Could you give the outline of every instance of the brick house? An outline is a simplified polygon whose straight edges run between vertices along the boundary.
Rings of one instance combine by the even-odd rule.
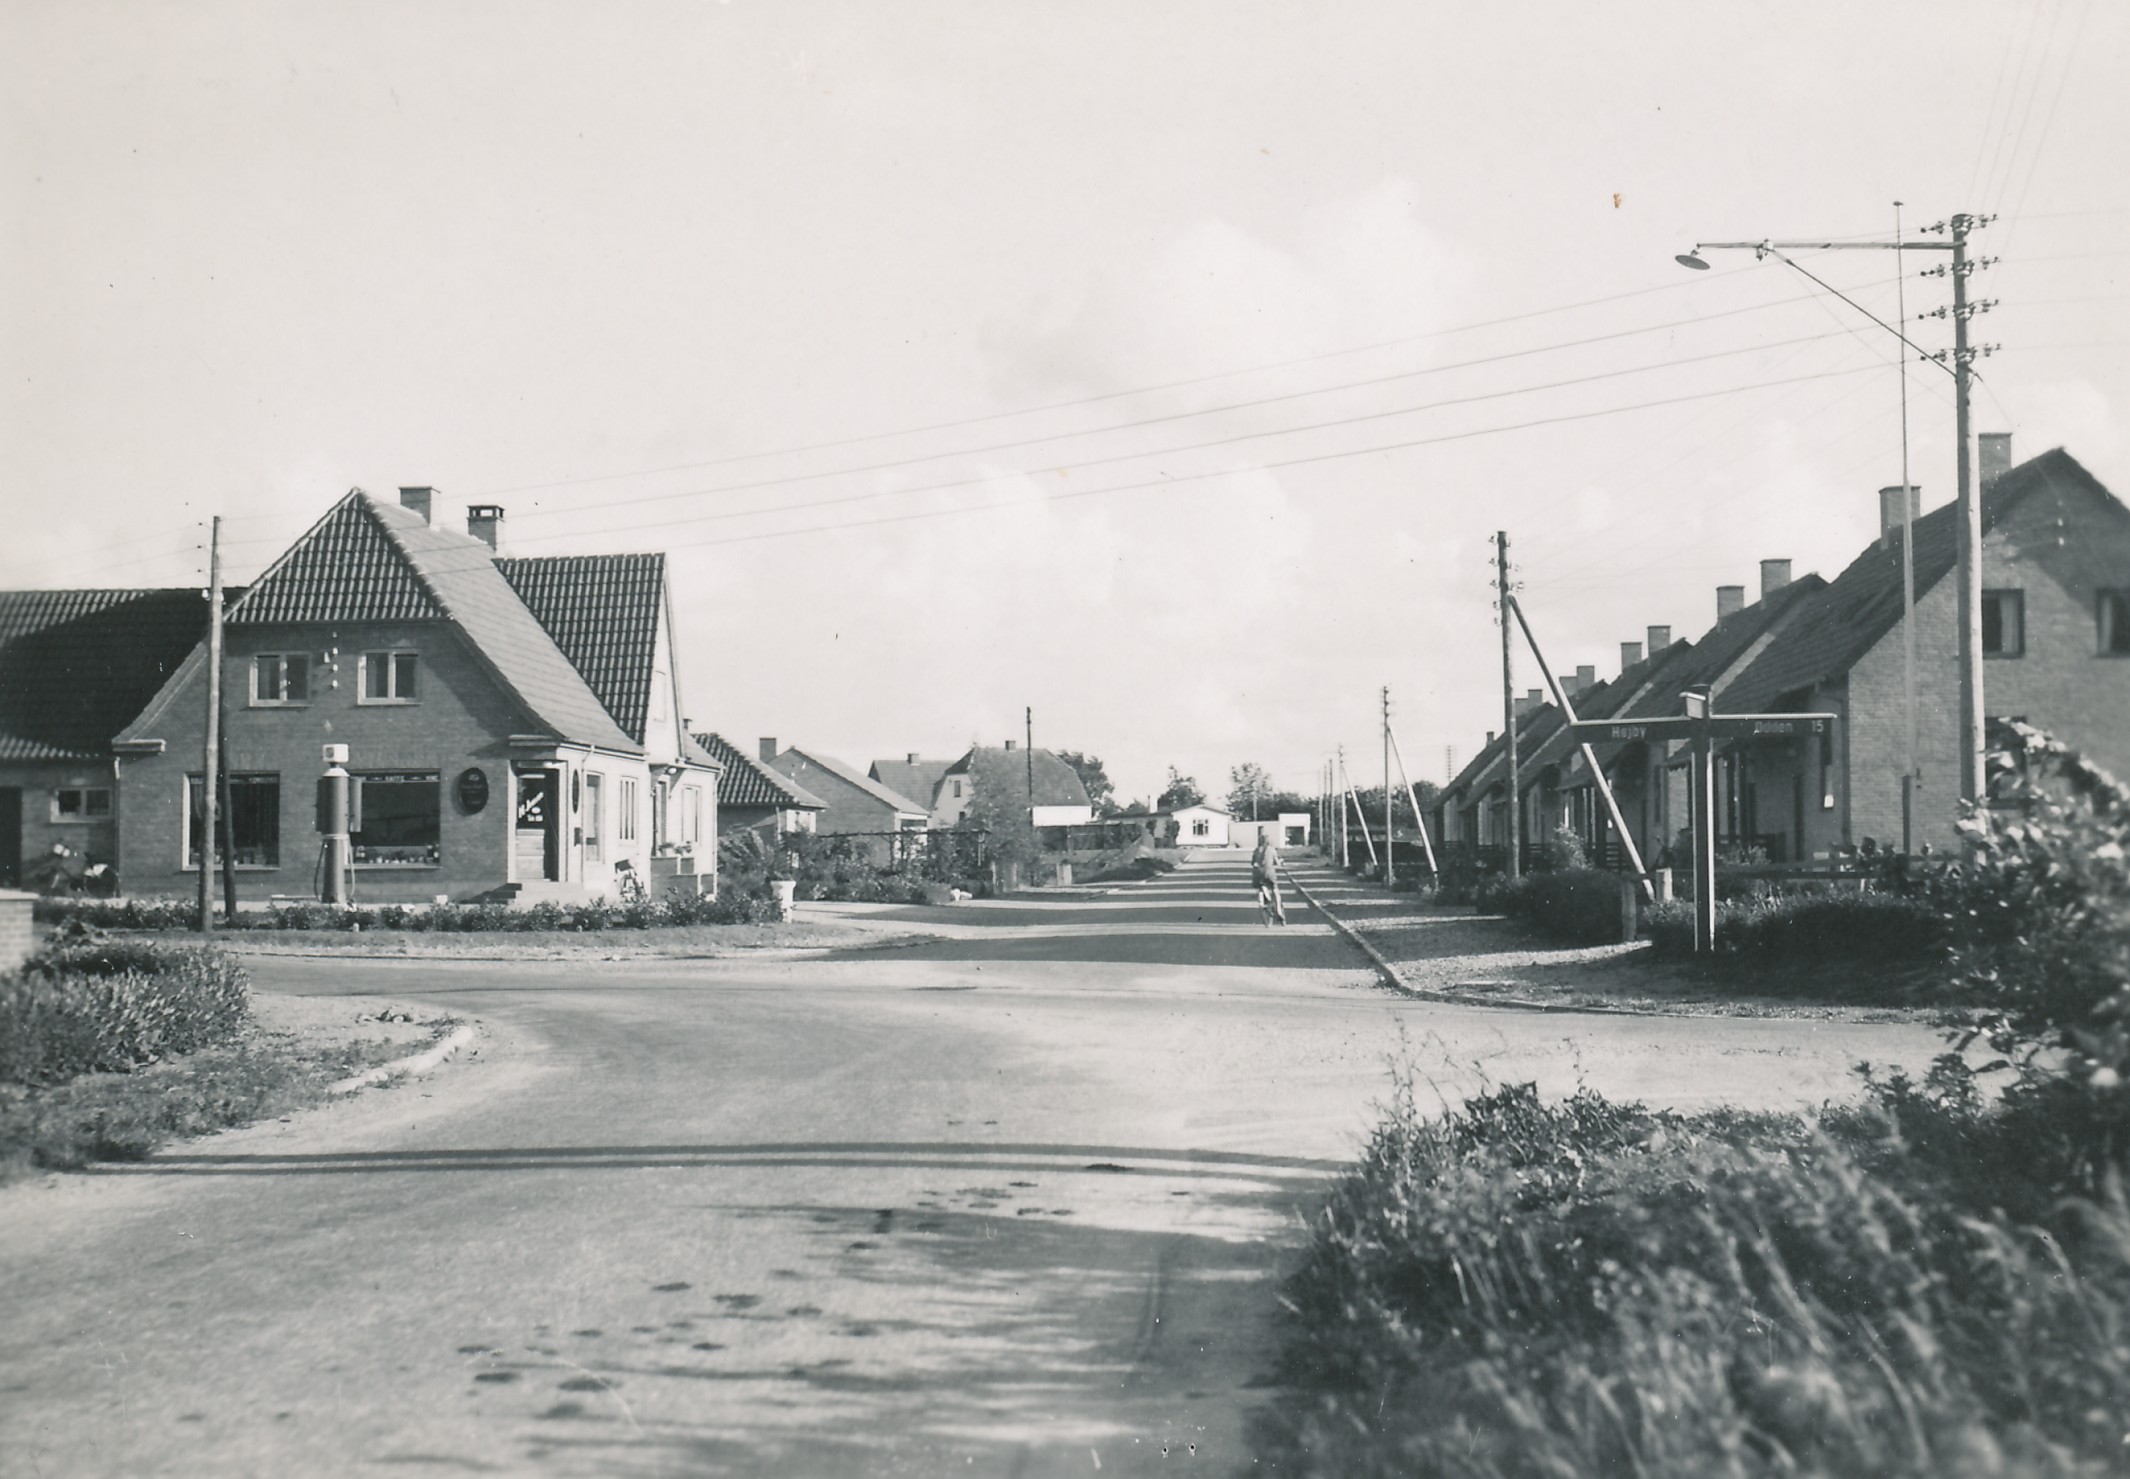
[[[242,897],[315,896],[322,848],[315,803],[324,742],[350,746],[354,899],[361,903],[486,898],[574,900],[609,894],[630,874],[652,888],[714,886],[717,765],[683,730],[664,556],[627,555],[518,559],[498,555],[502,509],[475,505],[464,534],[432,526],[433,489],[403,488],[397,505],[353,489],[228,607],[222,674],[233,852]],[[129,893],[185,893],[195,887],[206,651],[200,642],[115,742],[124,778],[121,872]]]
[[[1985,434],[1981,440],[1983,687],[1987,715],[2030,721],[2117,774],[2130,773],[2130,510],[2060,447],[2012,468],[2008,436]],[[1786,834],[1793,856],[1820,857],[1870,838],[1898,850],[1903,836],[1903,775],[1906,759],[1900,488],[1881,493],[1881,537],[1854,560],[1804,614],[1739,675],[1721,706],[1733,710],[1826,711],[1842,716],[1822,745],[1754,750],[1738,767],[1749,831]],[[1956,844],[1959,762],[1956,506],[1947,504],[1915,522],[1918,785],[1912,804],[1911,843],[1943,850]]]
[[[819,834],[867,834],[875,840],[868,850],[878,862],[888,862],[896,855],[897,833],[923,833],[928,816],[925,806],[897,793],[844,762],[813,749],[794,747],[779,749],[776,739],[762,738],[758,754],[763,763],[819,799],[824,807],[816,816],[815,829]]]
[[[817,831],[820,814],[828,808],[826,803],[763,761],[715,733],[701,733],[693,736],[704,751],[723,766],[717,789],[719,827],[725,835],[760,827],[774,834]]]
[[[0,887],[19,887],[26,868],[58,845],[76,856],[76,865],[117,863],[121,800],[120,765],[111,741],[176,670],[204,634],[209,610],[199,588],[0,592]]]
[[[942,828],[955,827],[986,787],[998,787],[1019,805],[1030,808],[1032,825],[1043,827],[1082,825],[1093,820],[1093,809],[1084,784],[1074,770],[1049,749],[1021,750],[1017,741],[1007,740],[1001,747],[975,746],[951,763],[943,773],[931,803],[931,826]]]

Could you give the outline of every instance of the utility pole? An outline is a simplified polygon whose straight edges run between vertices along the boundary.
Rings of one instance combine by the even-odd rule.
[[[1968,322],[1973,313],[1992,305],[1970,308],[1967,297],[1967,278],[1974,269],[1967,257],[1968,232],[1979,220],[1959,213],[1950,220],[1957,454],[1960,683],[1959,688],[1961,736],[1960,784],[1962,801],[1979,802],[1985,796],[1984,751],[1986,742],[1982,656],[1981,576],[1979,557],[1982,535],[1980,501],[1972,482],[1970,447],[1970,396],[1973,352],[1968,341]]]
[[[1914,526],[1917,504],[1909,466],[1907,386],[1908,358],[1905,344],[1900,359],[1901,483],[1901,515],[1903,579],[1903,622],[1905,766],[1901,784],[1902,854],[1906,857],[1914,852],[1914,816],[1919,775],[1917,644],[1915,605]],[[1896,274],[1898,322],[1905,323],[1905,271]],[[1896,250],[1901,249],[1900,201],[1894,201]]]
[[[1350,847],[1350,833],[1346,795],[1342,787],[1337,797],[1340,865],[1342,869],[1350,869],[1351,862]],[[1342,782],[1344,775],[1343,744],[1337,750],[1335,774]]]
[[[1751,249],[1758,258],[1774,257],[1893,333],[1907,349],[1918,349],[1900,324],[1889,324],[1784,254],[1784,249],[1821,251],[1838,250],[1949,251],[1951,261],[1919,275],[1952,277],[1952,304],[1918,316],[1953,319],[1954,345],[1952,351],[1922,354],[1954,376],[1957,452],[1957,634],[1959,657],[1960,788],[1963,801],[1979,801],[1984,795],[1985,736],[1980,567],[1981,523],[1979,499],[1972,485],[1969,424],[1973,359],[1992,353],[1996,345],[1971,346],[1968,341],[1968,320],[1996,305],[1993,299],[1969,303],[1966,278],[1995,259],[1968,257],[1969,233],[1990,223],[1994,216],[1958,213],[1923,230],[1950,233],[1949,243],[1903,240],[1897,235],[1895,241],[1746,241],[1699,243],[1693,252],[1676,256],[1681,265],[1700,271],[1710,266],[1698,253],[1710,249]],[[1904,518],[1904,532],[1912,542],[1913,520]]]
[[[1390,690],[1386,684],[1381,691],[1382,715],[1383,781],[1383,800],[1386,834],[1386,843],[1384,853],[1384,881],[1387,887],[1395,882],[1393,849],[1393,811],[1390,767],[1391,763]]]
[[[1024,747],[1026,754],[1026,767],[1027,783],[1032,822],[1034,779],[1032,733],[1032,706],[1028,706],[1024,712]]]
[[[1509,541],[1506,531],[1497,531],[1496,542],[1497,607],[1501,631],[1504,728],[1506,743],[1508,797],[1507,808],[1506,876],[1512,880],[1519,878],[1521,868],[1520,785],[1513,671],[1510,602],[1507,553]]]
[[[200,851],[198,887],[199,932],[205,935],[213,932],[212,898],[217,835],[223,633],[221,564],[219,550],[220,516],[214,516],[211,524],[208,597],[209,607],[205,731],[202,749],[202,778],[199,792],[200,822],[196,838]]]

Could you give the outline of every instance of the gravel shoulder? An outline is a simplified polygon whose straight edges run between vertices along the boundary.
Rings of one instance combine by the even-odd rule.
[[[215,936],[217,946],[238,956],[332,956],[344,958],[491,960],[536,960],[719,959],[891,946],[933,937],[920,923],[901,921],[890,923],[855,917],[805,918],[812,906],[801,905],[802,917],[794,922],[597,931],[449,932],[370,930],[231,931]],[[197,937],[177,932],[152,932],[175,942],[196,942]]]

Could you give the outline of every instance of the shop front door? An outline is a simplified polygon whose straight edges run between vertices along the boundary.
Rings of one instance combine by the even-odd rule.
[[[517,776],[517,798],[513,837],[515,878],[521,882],[559,879],[559,779],[553,771],[520,771]]]

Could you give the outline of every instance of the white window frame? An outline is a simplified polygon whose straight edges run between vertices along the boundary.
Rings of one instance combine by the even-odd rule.
[[[237,861],[234,865],[238,872],[274,873],[283,866],[280,856],[283,842],[280,812],[285,802],[281,794],[282,777],[279,772],[232,771],[228,773],[232,792],[238,784],[272,783],[275,788],[275,861],[266,863]],[[200,862],[193,858],[194,790],[204,785],[204,777],[198,773],[190,773],[182,777],[179,816],[178,860],[181,873],[199,870]],[[213,858],[213,866],[220,866],[220,854],[213,846],[200,850]],[[218,803],[218,820],[221,813]]]
[[[51,795],[51,822],[56,825],[88,825],[111,820],[113,816],[113,788],[108,786],[80,785],[55,787]],[[63,809],[62,798],[73,793],[78,799],[76,810],[70,814]],[[101,812],[91,812],[89,804],[90,798],[97,795],[104,797]]]
[[[306,652],[261,652],[253,655],[249,667],[249,701],[252,707],[301,707],[309,704],[312,667],[311,656]],[[288,698],[287,672],[290,660],[302,662],[305,674],[304,691],[302,697]],[[262,662],[275,662],[279,693],[274,696],[262,692]]]
[[[617,842],[633,842],[637,839],[638,825],[638,786],[635,778],[623,776],[619,782],[617,804]]]
[[[419,702],[420,680],[419,654],[405,648],[363,652],[358,661],[356,700],[358,705],[411,705]],[[386,693],[382,696],[372,696],[369,681],[372,663],[382,659]],[[406,685],[410,691],[401,694],[401,659],[411,665],[408,671],[412,681]]]
[[[350,867],[357,869],[436,869],[442,866],[442,847],[445,808],[444,779],[441,771],[412,770],[408,771],[368,771],[353,773],[350,778],[351,821],[366,818],[367,798],[362,793],[368,787],[374,785],[381,787],[399,784],[434,784],[437,788],[437,827],[436,858],[423,860],[363,860],[355,857],[355,851],[367,844],[356,841],[357,832],[350,831]]]
[[[692,847],[702,842],[703,800],[703,787],[689,785],[681,787],[681,818],[682,842]]]

